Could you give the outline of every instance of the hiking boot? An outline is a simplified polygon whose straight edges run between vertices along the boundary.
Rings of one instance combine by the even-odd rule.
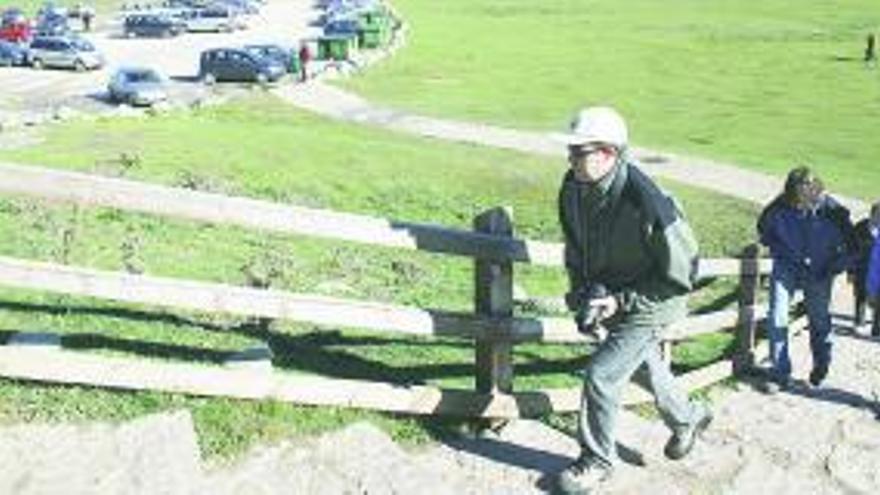
[[[815,387],[819,387],[824,380],[827,376],[828,372],[828,366],[819,366],[813,368],[809,375],[809,382],[811,386]]]
[[[691,425],[685,428],[676,430],[665,446],[664,453],[667,458],[674,460],[682,459],[690,453],[694,445],[696,440],[708,427],[713,420],[713,416],[708,407],[703,406],[703,412],[699,419]]]
[[[612,468],[604,464],[596,458],[583,455],[563,470],[558,476],[557,482],[559,491],[563,494],[570,495],[591,495],[596,493],[599,487],[610,479],[613,472]]]

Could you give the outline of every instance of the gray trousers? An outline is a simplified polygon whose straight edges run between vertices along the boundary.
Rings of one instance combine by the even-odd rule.
[[[700,418],[701,410],[690,401],[686,393],[675,382],[668,363],[662,359],[659,334],[662,328],[625,323],[609,332],[608,336],[590,357],[585,372],[583,393],[580,410],[579,439],[584,455],[595,458],[607,466],[612,466],[618,461],[614,431],[622,391],[636,372],[640,375],[636,377],[653,392],[657,407],[666,425],[674,431],[688,427]]]

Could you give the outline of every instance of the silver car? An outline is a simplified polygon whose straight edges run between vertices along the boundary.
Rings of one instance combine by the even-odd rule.
[[[165,80],[154,69],[134,67],[132,68],[122,68],[116,71],[108,84],[108,95],[111,101],[141,106],[150,106],[168,99]]]
[[[237,29],[244,29],[246,25],[230,8],[220,8],[198,9],[188,11],[182,14],[181,18],[186,25],[188,31],[192,32],[205,31],[231,32]]]
[[[71,68],[80,71],[101,68],[105,62],[103,55],[87,40],[75,37],[37,37],[31,43],[28,58],[31,65],[34,69],[41,69],[45,67]]]

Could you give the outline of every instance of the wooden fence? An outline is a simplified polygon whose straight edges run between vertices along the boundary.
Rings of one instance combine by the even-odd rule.
[[[86,268],[0,257],[0,285],[168,307],[306,322],[332,327],[358,327],[372,330],[434,336],[453,336],[475,340],[476,390],[451,390],[428,386],[405,386],[354,380],[294,376],[283,372],[164,363],[141,359],[101,356],[60,349],[47,350],[38,346],[0,346],[0,375],[12,378],[257,399],[266,398],[315,405],[338,405],[423,414],[448,414],[475,417],[525,417],[577,409],[581,388],[514,392],[513,346],[522,342],[585,342],[570,318],[513,317],[513,278],[515,262],[561,268],[563,245],[515,238],[510,211],[498,207],[475,217],[472,231],[282,205],[266,202],[77,173],[0,163],[0,192],[214,223],[232,224],[255,229],[468,257],[475,259],[474,312],[454,312],[347,299],[94,270]],[[718,362],[679,377],[688,390],[700,388],[751,366],[755,361],[755,336],[759,277],[769,272],[770,262],[758,258],[759,249],[749,245],[740,259],[704,259],[699,266],[699,277],[738,276],[740,292],[739,309],[692,316],[669,329],[665,339],[670,343],[731,327],[737,328],[737,350],[732,360]],[[651,399],[645,391],[634,386],[627,390],[624,401],[630,404]]]

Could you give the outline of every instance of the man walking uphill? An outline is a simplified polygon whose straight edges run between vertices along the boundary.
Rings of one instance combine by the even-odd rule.
[[[570,168],[564,178],[559,194],[559,217],[565,240],[565,263],[571,285],[566,300],[582,333],[592,333],[600,320],[610,332],[590,358],[586,367],[579,425],[580,457],[558,475],[558,485],[563,492],[571,494],[591,494],[610,478],[617,460],[614,430],[622,390],[637,371],[646,377],[663,420],[673,433],[663,452],[671,459],[681,459],[690,452],[697,437],[711,422],[712,416],[708,408],[690,402],[685,392],[676,385],[668,364],[662,357],[660,344],[663,328],[686,315],[686,298],[694,280],[697,262],[697,244],[675,201],[629,160],[627,152],[628,132],[624,121],[615,110],[605,107],[590,107],[579,112],[571,125],[570,132],[561,136],[568,147]]]

